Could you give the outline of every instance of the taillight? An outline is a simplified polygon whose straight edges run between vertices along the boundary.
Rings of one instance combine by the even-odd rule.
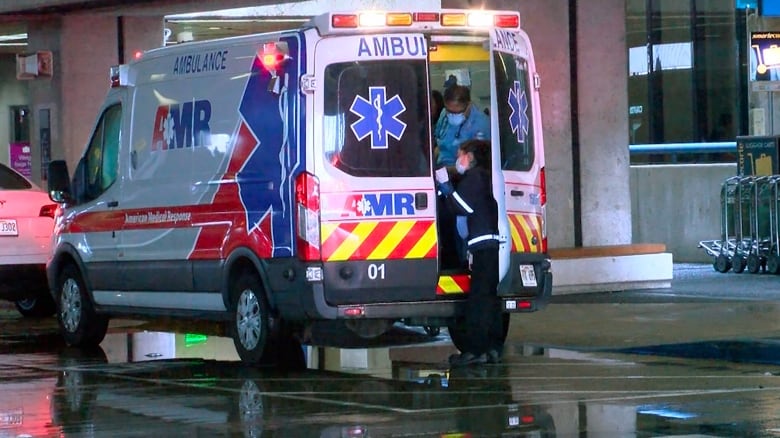
[[[320,249],[320,210],[319,183],[317,178],[313,175],[307,172],[303,172],[296,177],[295,184],[297,223],[297,244],[298,256],[301,260],[308,261],[320,260],[321,256]]]
[[[49,204],[42,206],[39,213],[39,216],[44,217],[49,217],[53,219],[54,218],[58,208],[58,204]]]
[[[540,171],[540,194],[542,229],[542,243],[541,247],[542,253],[547,253],[548,248],[548,244],[546,228],[547,223],[546,218],[546,183],[545,170],[543,167]]]

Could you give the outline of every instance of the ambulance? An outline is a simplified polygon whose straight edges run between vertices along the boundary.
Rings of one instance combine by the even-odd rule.
[[[450,237],[439,231],[430,96],[452,78],[471,89],[472,102],[491,116],[493,194],[499,207],[501,298],[506,329],[509,313],[537,311],[550,299],[552,283],[545,225],[545,172],[539,96],[540,83],[530,45],[517,11],[458,10],[326,13],[293,30],[177,45],[148,51],[130,63],[112,68],[111,85],[85,150],[71,176],[64,161],[50,163],[48,184],[51,197],[63,207],[57,219],[47,273],[61,331],[68,345],[90,347],[102,342],[110,318],[122,315],[220,320],[232,336],[241,360],[252,365],[278,362],[310,339],[311,328],[319,322],[335,323],[362,337],[376,337],[397,323],[422,327],[433,333],[446,326],[456,347],[463,342],[462,316],[469,288],[469,269],[443,264],[442,243]]]

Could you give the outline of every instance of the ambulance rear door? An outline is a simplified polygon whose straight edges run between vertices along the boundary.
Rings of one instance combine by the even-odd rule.
[[[544,205],[546,201],[544,190],[544,161],[541,119],[539,115],[538,77],[535,69],[531,47],[527,35],[521,30],[496,29],[491,31],[491,87],[494,91],[491,96],[492,136],[494,195],[499,205],[499,232],[505,239],[500,248],[500,294],[537,295],[545,274],[546,233],[544,229]]]
[[[315,87],[313,133],[315,174],[319,181],[321,229],[321,256],[324,268],[323,277],[326,300],[332,305],[405,302],[434,299],[438,275],[435,190],[431,166],[427,45],[423,34],[379,34],[339,36],[321,39],[315,46]]]

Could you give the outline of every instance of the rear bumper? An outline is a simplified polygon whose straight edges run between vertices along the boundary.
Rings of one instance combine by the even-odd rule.
[[[0,265],[0,299],[15,301],[26,298],[31,298],[47,292],[48,288],[46,278],[46,270],[44,264],[23,264],[21,265]]]

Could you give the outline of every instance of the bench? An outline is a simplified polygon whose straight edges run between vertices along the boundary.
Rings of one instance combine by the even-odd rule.
[[[553,295],[588,292],[611,292],[632,289],[644,289],[667,288],[671,286],[673,267],[672,254],[666,251],[665,244],[649,243],[627,244],[568,248],[554,248],[547,251],[552,260],[553,284]]]

